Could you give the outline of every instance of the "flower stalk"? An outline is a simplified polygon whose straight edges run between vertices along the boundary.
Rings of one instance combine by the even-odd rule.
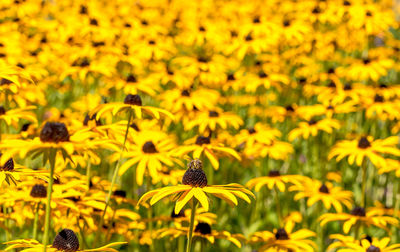
[[[196,199],[193,199],[192,201],[192,205],[190,221],[188,237],[186,252],[191,252],[192,246],[192,240],[194,224],[195,214],[197,206],[198,203]]]
[[[50,224],[51,206],[52,194],[52,190],[54,179],[54,174],[57,150],[56,149],[52,149],[51,148],[49,157],[50,167],[50,174],[49,181],[47,189],[47,199],[46,206],[45,223],[45,227],[43,239],[43,243],[44,247],[43,246],[43,251],[46,252],[46,248],[48,243],[49,238]]]

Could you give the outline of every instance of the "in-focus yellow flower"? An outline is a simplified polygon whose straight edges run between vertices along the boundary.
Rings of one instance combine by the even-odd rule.
[[[307,122],[300,122],[297,128],[294,129],[289,132],[289,136],[288,137],[289,141],[292,141],[300,136],[301,136],[306,139],[311,135],[311,136],[315,136],[317,135],[319,131],[324,131],[328,133],[332,133],[334,128],[335,129],[339,129],[340,128],[340,124],[338,120],[330,118],[326,118],[318,121],[314,120],[311,120]]]
[[[178,214],[185,205],[193,198],[198,200],[206,212],[209,208],[209,202],[208,193],[222,199],[231,205],[238,205],[237,197],[242,199],[249,203],[250,201],[249,195],[255,198],[254,194],[249,190],[238,184],[217,185],[211,186],[207,184],[207,178],[202,168],[202,164],[200,160],[196,159],[190,163],[188,168],[182,179],[182,185],[163,187],[165,188],[158,189],[145,193],[139,200],[138,204],[144,203],[150,199],[150,204],[153,205],[160,200],[173,194],[177,200],[175,207],[175,214]]]

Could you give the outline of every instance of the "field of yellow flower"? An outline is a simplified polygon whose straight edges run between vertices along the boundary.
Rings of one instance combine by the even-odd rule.
[[[0,0],[0,251],[20,252],[133,251],[156,251],[198,252],[212,251],[323,252],[400,252],[400,2],[395,0],[196,0],[192,1],[174,0]]]

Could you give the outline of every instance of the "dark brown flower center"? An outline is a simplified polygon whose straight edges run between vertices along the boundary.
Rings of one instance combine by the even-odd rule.
[[[52,122],[47,122],[43,128],[40,133],[40,140],[43,142],[56,142],[54,143],[69,141],[69,133],[64,123]]]
[[[185,91],[184,89],[181,93],[181,95],[186,97],[190,97],[190,92],[189,91],[185,89]]]
[[[329,190],[327,186],[324,184],[323,183],[319,189],[319,192],[327,194],[329,194]]]
[[[94,19],[90,19],[90,25],[97,26],[98,26],[98,21],[97,20],[93,18]]]
[[[202,136],[198,136],[195,143],[198,145],[209,144],[210,144],[211,140],[210,142],[210,138]]]
[[[248,130],[249,134],[253,134],[257,132],[256,131],[254,128],[248,128]]]
[[[312,11],[313,14],[317,14],[321,13],[321,8],[318,6],[316,6]]]
[[[113,193],[113,195],[119,197],[126,198],[126,191],[122,190],[115,190]]]
[[[250,34],[249,34],[245,37],[245,41],[252,41],[253,39],[252,35]]]
[[[133,123],[129,126],[132,128],[136,131],[140,131],[140,130],[137,125],[136,123]]]
[[[6,85],[14,83],[13,82],[7,79],[3,78],[2,78],[0,82],[0,85]]]
[[[348,84],[345,84],[344,89],[345,90],[352,90],[352,85],[350,83],[346,83]]]
[[[130,73],[126,79],[127,82],[132,83],[136,83],[137,81],[136,77],[132,74],[131,75]]]
[[[280,172],[277,170],[271,170],[268,175],[270,177],[276,177],[280,176]]]
[[[88,14],[88,8],[86,6],[82,5],[80,7],[80,12],[78,13],[83,14]]]
[[[312,120],[308,121],[308,124],[310,125],[314,125],[318,122],[316,120],[310,119]]]
[[[44,185],[40,184],[37,184],[33,186],[30,193],[30,196],[37,198],[46,198],[47,194],[47,189]]]
[[[365,137],[361,137],[358,143],[358,147],[362,149],[365,149],[370,147],[371,145],[367,138]]]
[[[268,73],[267,75],[264,71],[260,71],[258,74],[259,78],[267,78],[268,77]]]
[[[4,115],[6,112],[5,108],[2,106],[0,106],[0,115]]]
[[[371,11],[367,11],[366,14],[366,16],[370,17],[373,16],[372,12]]]
[[[284,20],[283,25],[285,27],[287,27],[291,25],[291,22],[288,20]]]
[[[219,115],[219,113],[215,111],[209,111],[209,117],[218,117]]]
[[[201,160],[197,159],[193,159],[188,165],[188,168],[185,173],[182,179],[182,184],[186,185],[190,185],[194,187],[202,187],[200,188],[207,186],[207,178],[202,168],[203,166]]]
[[[196,226],[195,228],[195,232],[198,232],[204,235],[211,234],[211,226],[208,224],[203,222],[199,222]]]
[[[366,215],[365,209],[361,207],[355,207],[351,212],[352,215],[356,216],[365,217]]]
[[[236,79],[233,73],[231,73],[227,75],[227,81],[232,81],[236,80]]]
[[[384,102],[384,97],[380,95],[376,94],[374,98],[374,102]]]
[[[287,112],[294,112],[295,111],[292,105],[289,105],[285,107],[285,108]]]
[[[260,23],[261,21],[260,22],[260,18],[261,17],[258,16],[254,17],[253,22],[254,23]]]
[[[363,64],[367,65],[368,64],[372,61],[371,60],[367,58],[365,59],[363,59]]]
[[[345,0],[344,2],[343,0],[343,5],[346,6],[351,6],[351,3],[349,1]]]
[[[280,228],[280,230],[279,228],[275,234],[276,241],[277,240],[288,240],[289,238],[289,237],[285,229],[284,228]]]
[[[380,252],[381,251],[380,248],[377,247],[373,245],[369,245],[371,246],[367,248],[366,252]]]
[[[140,106],[142,106],[142,101],[140,96],[139,95],[135,95],[129,94],[125,97],[124,102],[126,104]]]
[[[327,87],[332,88],[336,88],[336,85],[332,80],[328,85]]]
[[[143,152],[146,153],[156,153],[158,152],[153,142],[152,141],[148,141],[146,142],[145,142],[142,148]]]
[[[64,229],[58,233],[53,242],[52,247],[53,247],[61,251],[70,252],[74,252],[78,250],[79,250],[79,241],[77,237],[73,231],[69,229]]]

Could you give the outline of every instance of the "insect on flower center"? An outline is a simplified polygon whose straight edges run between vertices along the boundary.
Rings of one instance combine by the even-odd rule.
[[[270,177],[276,177],[280,176],[280,172],[277,170],[271,170],[268,175]]]
[[[365,137],[361,137],[358,143],[358,147],[362,149],[365,149],[371,147],[371,145],[367,138]]]
[[[35,198],[46,198],[47,196],[47,188],[43,185],[41,184],[37,184],[33,186],[31,190],[30,195],[31,196]]]
[[[142,147],[142,151],[145,153],[156,153],[158,152],[153,142],[151,141],[147,141],[147,143],[146,141]]]
[[[202,222],[200,222],[196,225],[195,230],[195,232],[198,232],[204,235],[211,234],[211,232],[212,230],[210,225],[206,223]]]
[[[356,216],[365,217],[366,215],[365,209],[361,207],[355,207],[351,212],[352,215]]]
[[[210,139],[209,137],[199,136],[198,136],[195,143],[198,145],[200,145],[200,146],[204,144],[210,144]]]
[[[189,185],[195,187],[202,187],[200,188],[207,186],[208,181],[207,180],[206,174],[204,172],[202,168],[203,166],[201,160],[197,159],[193,159],[188,165],[188,168],[185,173],[182,179],[182,184],[187,185]]]
[[[140,106],[142,106],[142,101],[140,96],[139,95],[135,95],[129,94],[125,97],[124,102],[126,104]]]
[[[276,241],[277,240],[288,240],[289,238],[289,236],[284,228],[280,228],[280,230],[279,228],[275,234]]]
[[[324,184],[323,183],[319,189],[319,192],[327,194],[329,194],[329,190],[327,186]]]
[[[79,250],[79,241],[77,237],[73,231],[69,229],[63,229],[58,233],[53,242],[52,247],[62,251],[69,252],[73,252]]]
[[[52,122],[47,122],[43,128],[40,133],[40,140],[43,142],[56,142],[54,143],[70,141],[69,140],[69,133],[64,123]]]
[[[373,245],[371,245],[371,246],[367,248],[366,252],[380,252],[381,251],[380,248],[377,247]]]
[[[209,113],[209,117],[218,117],[219,115],[219,113],[215,111],[210,111]]]

